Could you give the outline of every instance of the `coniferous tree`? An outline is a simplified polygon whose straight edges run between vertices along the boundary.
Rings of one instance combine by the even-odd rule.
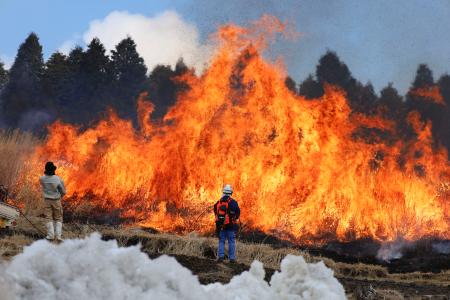
[[[324,91],[322,85],[314,79],[312,74],[311,74],[300,84],[299,89],[299,94],[307,99],[314,99],[319,98],[323,95]]]
[[[7,70],[4,68],[4,64],[1,60],[0,63],[0,94],[1,92],[7,83],[9,79],[9,75]]]
[[[78,105],[83,113],[80,117],[81,124],[86,124],[99,117],[100,113],[105,112],[110,105],[109,90],[113,78],[111,64],[109,58],[106,54],[105,48],[98,38],[94,38],[89,44],[86,51],[82,55],[80,63],[80,86],[82,95],[80,96]]]
[[[169,107],[176,103],[176,86],[173,80],[175,74],[174,73],[170,66],[162,65],[157,65],[150,74],[148,81],[148,87],[147,87],[151,101],[154,103],[155,107],[152,117],[158,119],[163,117],[166,113]]]
[[[328,52],[319,59],[319,63],[316,68],[316,75],[318,82],[322,84],[326,83],[339,86],[346,90],[353,87],[355,84],[355,80],[352,76],[347,66],[342,62],[340,60],[336,53],[331,51],[326,51]]]
[[[190,71],[189,70],[189,69],[184,62],[183,58],[180,58],[177,62],[175,68],[175,75],[178,76],[182,75]]]
[[[435,145],[443,144],[442,135],[440,128],[445,122],[446,115],[445,112],[445,105],[438,103],[434,100],[422,95],[416,93],[417,89],[430,88],[436,85],[435,84],[432,71],[426,64],[420,64],[417,70],[415,78],[406,97],[406,106],[408,112],[415,111],[419,111],[422,121],[432,121],[432,131]]]
[[[13,127],[17,127],[28,120],[21,121],[22,115],[32,110],[44,110],[42,101],[43,97],[41,87],[41,80],[44,64],[43,60],[42,47],[36,34],[32,32],[20,46],[17,55],[9,73],[9,81],[5,87],[2,96],[2,110],[4,119],[7,125]],[[29,126],[24,126],[27,127],[33,127],[34,123]],[[39,123],[37,119],[35,123]]]
[[[407,94],[406,100],[406,104],[408,111],[417,110],[421,115],[423,120],[429,120],[432,118],[434,103],[425,97],[416,94],[417,89],[429,88],[434,85],[434,81],[432,72],[426,64],[420,64],[417,69],[415,78]]]
[[[110,79],[111,73],[111,67],[109,58],[106,54],[106,50],[104,46],[98,38],[94,38],[89,44],[86,51],[82,57],[80,64],[81,72],[84,77],[84,86],[85,91],[88,96],[92,96],[97,93],[98,93],[100,88],[104,86],[106,82]]]
[[[59,52],[54,52],[45,64],[45,68],[43,74],[42,83],[43,91],[47,99],[50,99],[50,104],[55,112],[57,112],[59,117],[63,117],[60,113],[62,109],[66,104],[64,100],[67,94],[67,83],[69,79],[69,64],[65,55]]]
[[[425,64],[420,64],[417,70],[415,79],[414,80],[411,88],[414,89],[428,87],[434,85],[434,81],[432,72],[430,68]]]
[[[177,63],[174,71],[170,66],[164,65],[158,65],[152,70],[146,83],[146,90],[149,94],[149,97],[155,106],[152,116],[155,119],[162,119],[170,107],[176,103],[177,97],[179,94],[190,88],[185,82],[179,80],[180,76],[181,76],[188,72],[191,72],[185,64],[182,58],[180,58]]]
[[[439,131],[438,135],[443,144],[447,148],[449,157],[450,159],[450,75],[446,74],[442,75],[438,81],[439,88],[442,96],[445,103],[445,107],[442,107],[444,116],[440,125],[439,123]]]
[[[113,78],[111,90],[113,92],[111,96],[113,100],[113,106],[121,117],[130,118],[136,121],[136,100],[139,94],[142,90],[145,82],[147,69],[142,58],[137,52],[135,43],[131,37],[122,40],[112,51],[112,64]]]
[[[71,50],[67,58],[67,79],[63,83],[63,87],[64,93],[61,99],[64,103],[60,109],[60,114],[62,115],[62,119],[67,122],[77,124],[81,124],[82,120],[81,116],[83,115],[82,111],[84,102],[83,100],[86,96],[83,90],[83,81],[81,71],[81,65],[84,54],[83,49],[79,46],[77,46]]]
[[[176,93],[177,95],[188,90],[190,88],[188,84],[184,81],[179,79],[181,76],[185,74],[191,72],[189,73],[194,74],[194,70],[190,70],[184,62],[183,58],[180,58],[177,62],[175,68],[173,76],[173,80],[175,80],[176,89]]]
[[[371,85],[363,85],[353,77],[349,69],[345,63],[341,62],[339,58],[335,52],[328,51],[325,55],[321,57],[316,69],[316,76],[318,81],[322,86],[326,83],[341,87],[347,94],[347,99],[352,110],[362,113],[369,114],[373,112],[373,106],[376,96]]]
[[[349,95],[349,100],[350,98],[353,110],[362,113],[369,114],[373,114],[375,111],[375,106],[377,99],[377,95],[376,95],[372,84],[369,81],[366,85],[362,85],[360,82],[356,82],[355,86],[352,89],[348,91]]]
[[[380,92],[380,97],[377,103],[378,110],[384,118],[392,120],[403,120],[405,115],[405,108],[402,96],[398,93],[397,89],[394,88],[392,83],[389,83],[387,87],[383,88]]]
[[[288,89],[295,94],[299,93],[298,92],[297,89],[297,85],[295,81],[289,76],[288,75],[285,79],[285,84]]]

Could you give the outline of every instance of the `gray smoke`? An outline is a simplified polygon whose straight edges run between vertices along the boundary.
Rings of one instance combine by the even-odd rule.
[[[434,242],[432,245],[433,252],[435,252],[441,254],[450,254],[450,241],[441,241],[437,242]]]
[[[323,1],[285,0],[281,1],[271,0],[230,0],[226,1],[216,0],[195,0],[179,11],[189,20],[197,24],[204,37],[215,30],[218,25],[229,22],[240,24],[259,18],[263,14],[270,14],[295,23],[297,30],[304,35],[297,41],[279,41],[273,51],[274,56],[283,55],[291,75],[297,81],[303,80],[309,73],[314,72],[319,58],[328,49],[334,50],[348,66],[356,78],[363,82],[372,81],[376,90],[386,86],[388,82],[392,82],[403,93],[407,90],[415,75],[416,69],[419,63],[427,63],[434,72],[436,77],[450,70],[450,40],[447,33],[450,28],[450,3],[445,0],[428,1],[414,0],[402,0],[392,1],[388,0],[372,1],[348,0]]]
[[[47,111],[43,110],[32,110],[26,112],[22,114],[18,123],[18,127],[22,129],[22,130],[29,131],[39,130],[43,128],[48,124],[52,123],[55,119],[55,118],[52,114]]]

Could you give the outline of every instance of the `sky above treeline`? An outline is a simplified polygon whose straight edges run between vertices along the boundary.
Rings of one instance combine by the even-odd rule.
[[[128,35],[135,39],[139,50],[149,68],[159,63],[174,65],[179,56],[183,56],[187,63],[201,70],[209,56],[207,36],[216,30],[218,25],[231,22],[244,25],[264,14],[274,15],[293,24],[302,37],[295,40],[279,39],[266,55],[274,58],[283,56],[289,74],[298,82],[314,71],[319,58],[329,49],[335,51],[348,66],[355,77],[364,83],[371,81],[377,91],[391,82],[403,93],[408,89],[419,63],[427,63],[434,72],[435,78],[450,71],[450,1],[446,0],[380,0],[376,1],[362,0],[305,0],[162,0],[132,1],[86,0],[68,1],[46,0],[0,0],[0,58],[8,67],[12,64],[18,47],[30,32],[37,32],[44,49],[44,59],[57,50],[67,53],[76,45],[84,46],[95,36],[99,37],[108,49],[112,49],[117,42]]]

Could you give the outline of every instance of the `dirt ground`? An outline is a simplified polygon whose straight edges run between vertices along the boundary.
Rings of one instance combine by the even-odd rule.
[[[333,269],[336,277],[343,285],[349,299],[450,299],[450,271],[446,270],[439,273],[413,272],[398,274],[391,274],[387,267],[358,263],[352,264],[336,262],[326,257],[318,257],[286,247],[276,249],[268,245],[239,243],[240,256],[237,263],[231,264],[226,261],[222,263],[217,263],[215,255],[217,241],[213,238],[205,238],[194,234],[186,236],[178,236],[167,234],[156,234],[150,231],[137,228],[126,228],[107,226],[98,226],[73,223],[75,224],[65,224],[65,238],[76,238],[83,237],[95,231],[102,233],[105,240],[116,239],[120,245],[125,246],[140,244],[142,250],[152,258],[165,254],[175,257],[177,261],[197,275],[201,283],[205,284],[217,282],[226,283],[234,276],[248,270],[251,262],[256,258],[264,263],[266,272],[266,280],[269,281],[272,275],[277,269],[282,258],[288,254],[294,254],[303,255],[308,262],[323,260],[327,266]],[[42,238],[44,229],[42,220],[34,217],[33,223],[38,224],[37,228],[30,226],[25,220],[21,220],[14,231],[6,233],[0,233],[0,257],[5,260],[9,260],[22,251],[23,247],[29,245],[35,240]]]

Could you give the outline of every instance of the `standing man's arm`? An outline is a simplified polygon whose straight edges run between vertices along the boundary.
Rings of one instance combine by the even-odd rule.
[[[62,179],[60,179],[60,184],[58,186],[58,190],[60,193],[62,198],[66,193],[66,191],[64,183]]]
[[[230,203],[230,214],[234,220],[235,220],[239,219],[240,213],[240,209],[236,200],[232,200]]]

